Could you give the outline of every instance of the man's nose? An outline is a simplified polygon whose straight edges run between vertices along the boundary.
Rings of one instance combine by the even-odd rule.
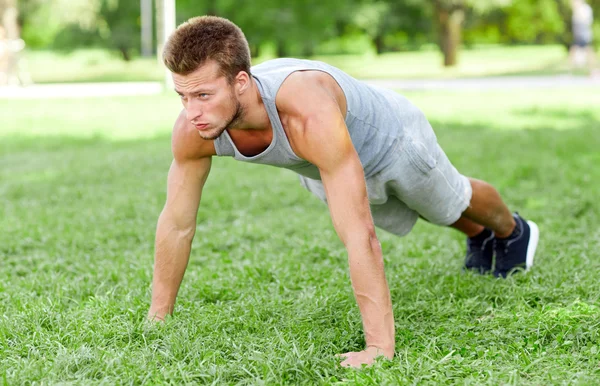
[[[192,100],[187,103],[186,110],[187,118],[189,121],[193,121],[200,117],[202,114],[202,110],[200,104]]]

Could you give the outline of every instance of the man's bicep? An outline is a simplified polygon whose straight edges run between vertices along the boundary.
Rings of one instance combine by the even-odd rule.
[[[163,214],[173,221],[177,227],[186,228],[194,225],[199,205],[203,187],[210,171],[211,163],[211,158],[207,157],[194,160],[186,160],[182,161],[174,159],[169,170],[167,182],[167,197]]]
[[[300,74],[295,77],[290,77],[282,86],[277,95],[276,103],[278,108],[287,118],[286,133],[294,151],[297,155],[318,167],[321,170],[333,170],[347,158],[354,149],[344,120],[344,116],[337,101],[330,91],[310,76]]]

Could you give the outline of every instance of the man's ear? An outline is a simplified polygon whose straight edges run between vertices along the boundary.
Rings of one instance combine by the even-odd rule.
[[[243,71],[240,71],[236,76],[234,81],[236,90],[240,95],[247,91],[250,87],[251,82],[250,81],[250,77],[247,72]]]

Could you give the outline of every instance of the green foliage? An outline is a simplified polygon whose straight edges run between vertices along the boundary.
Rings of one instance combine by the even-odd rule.
[[[568,25],[566,25],[558,2],[555,0],[521,0],[514,2],[511,6],[506,8],[506,34],[504,38],[509,41],[520,42],[527,42],[546,43],[559,41],[560,36],[565,34],[568,29]]]
[[[422,5],[408,1],[407,2],[377,0],[372,2],[365,1],[353,12],[353,27],[362,31],[370,38],[377,53],[382,53],[388,51],[396,51],[416,47],[430,40],[431,36],[430,10]]]
[[[59,35],[69,35],[69,37],[62,37],[57,47],[77,47],[89,43],[89,34],[94,34],[99,21],[100,0],[18,0],[22,30],[22,36],[30,47],[40,48],[53,45]]]
[[[469,45],[480,43],[551,43],[570,44],[570,26],[571,12],[568,0],[378,0],[348,0],[341,6],[334,0],[257,0],[250,2],[231,0],[213,0],[207,1],[177,0],[177,21],[181,22],[191,17],[204,14],[213,14],[231,19],[243,29],[250,44],[253,56],[257,57],[265,47],[273,47],[277,56],[308,56],[319,52],[351,53],[373,51],[378,53],[415,49],[425,44],[440,44],[439,31],[448,32],[439,26],[443,18],[440,12],[460,12],[455,20],[464,27],[464,42]],[[23,36],[30,47],[75,48],[85,46],[100,46],[118,50],[126,60],[137,52],[140,41],[140,18],[139,1],[124,0],[19,0],[23,28]],[[588,0],[596,12],[595,30],[600,30],[600,0]],[[357,46],[352,46],[351,39],[357,39]],[[600,35],[596,34],[596,42],[600,42]],[[371,44],[365,45],[365,36]]]
[[[129,60],[131,55],[130,50],[138,48],[140,40],[140,10],[138,1],[124,0],[21,0],[19,4],[23,27],[23,37],[30,47],[51,47],[61,49],[72,49],[77,47],[97,45],[117,49],[122,55],[124,59]]]
[[[275,44],[278,56],[297,55],[309,55],[313,53],[319,43],[338,36],[342,35],[339,27],[348,23],[349,13],[356,0],[345,1],[345,7],[339,7],[337,3],[331,1],[313,0],[301,0],[292,2],[283,0],[261,0],[250,2],[242,2],[230,0],[225,0],[200,3],[188,0],[189,1],[178,1],[178,23],[190,17],[205,14],[212,14],[228,18],[236,22],[243,30],[256,57],[261,44],[270,43]]]
[[[105,45],[117,49],[121,53],[124,60],[129,61],[131,58],[131,50],[139,48],[141,38],[140,35],[141,28],[140,19],[140,8],[139,1],[123,0],[101,0],[100,14],[103,22],[101,26],[105,27],[102,35]]]

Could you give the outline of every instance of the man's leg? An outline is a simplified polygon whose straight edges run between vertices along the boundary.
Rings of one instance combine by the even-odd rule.
[[[431,127],[427,124],[403,143],[399,154],[394,163],[385,174],[386,189],[390,189],[398,199],[424,219],[434,224],[445,226],[452,226],[463,231],[467,236],[467,255],[465,265],[483,273],[491,270],[494,253],[496,256],[496,268],[493,273],[497,276],[505,276],[516,267],[531,267],[538,236],[537,226],[531,225],[517,214],[512,215],[496,190],[490,185],[482,181],[467,178],[459,173],[437,143]]]
[[[586,48],[587,52],[587,61],[589,73],[590,77],[594,78],[600,76],[600,70],[598,67],[597,69],[598,62],[595,50],[593,45],[589,44]]]
[[[464,211],[458,221],[450,225],[467,235],[465,268],[483,274],[493,271],[494,239],[495,235],[508,236],[514,229],[516,223],[511,213],[502,200],[496,189],[486,182],[470,178],[468,179],[472,188],[472,195],[469,207]]]
[[[569,50],[568,60],[569,62],[569,72],[572,73],[578,67],[577,58],[578,60],[577,54],[578,56],[578,48],[576,44],[572,44]]]
[[[451,225],[451,226],[467,235],[466,251],[466,255],[464,263],[464,268],[483,274],[489,273],[492,269],[494,252],[493,247],[494,234],[491,230],[469,219],[463,215],[460,219]]]
[[[472,189],[472,196],[470,205],[463,213],[460,219],[451,226],[460,230],[470,238],[482,232],[485,226],[493,231],[496,237],[503,238],[510,236],[514,229],[516,224],[515,219],[495,188],[489,184],[483,181],[469,178]]]
[[[495,188],[483,181],[469,178],[473,191],[470,205],[463,213],[460,219],[451,226],[461,231],[467,235],[467,255],[465,261],[466,268],[484,273],[489,272],[492,268],[494,249],[496,254],[496,267],[493,275],[505,277],[516,268],[523,268],[527,269],[533,264],[533,256],[538,243],[539,231],[535,223],[526,221],[517,214],[512,215]]]

